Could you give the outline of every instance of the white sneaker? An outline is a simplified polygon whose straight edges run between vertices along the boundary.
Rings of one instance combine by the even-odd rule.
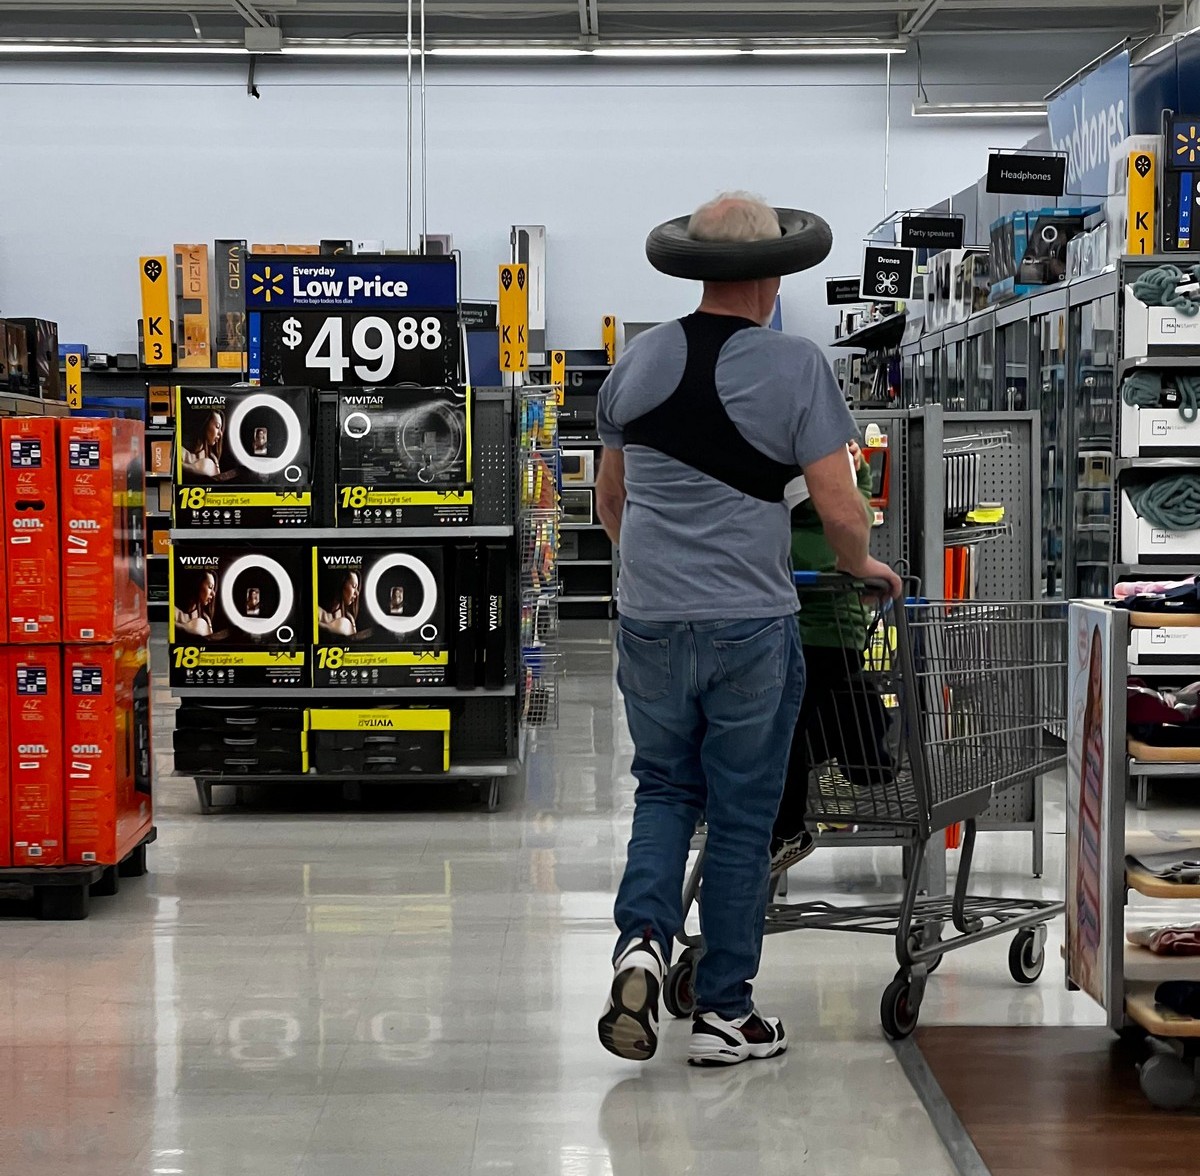
[[[614,978],[608,1002],[598,1024],[599,1039],[604,1048],[617,1056],[628,1060],[645,1061],[654,1056],[658,1041],[659,996],[666,971],[665,955],[660,945],[648,936],[643,939],[631,942],[614,962]]]
[[[788,1043],[783,1025],[778,1018],[764,1018],[753,1009],[749,1015],[731,1020],[711,1012],[695,1014],[689,1048],[688,1064],[704,1066],[734,1065],[752,1058],[763,1059],[774,1057],[786,1051]]]

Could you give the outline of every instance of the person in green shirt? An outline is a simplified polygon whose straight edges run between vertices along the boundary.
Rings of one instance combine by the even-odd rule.
[[[861,786],[877,785],[891,776],[891,760],[884,743],[889,720],[877,689],[862,673],[864,653],[875,611],[855,592],[818,589],[802,594],[798,621],[806,668],[807,686],[793,736],[784,793],[774,827],[772,842],[772,874],[781,872],[808,856],[815,847],[815,838],[805,826],[809,775],[813,760],[837,759],[847,779]],[[807,497],[793,508],[791,554],[794,570],[834,574],[837,558],[826,540],[819,516]],[[865,512],[871,517],[871,470],[856,442],[849,447]]]

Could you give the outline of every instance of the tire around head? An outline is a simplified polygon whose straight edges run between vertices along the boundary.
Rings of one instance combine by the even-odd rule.
[[[654,228],[646,239],[646,256],[654,268],[671,276],[701,281],[745,281],[782,276],[812,268],[826,259],[833,245],[832,232],[827,222],[812,212],[781,208],[776,210],[783,231],[778,239],[739,242],[699,241],[687,236],[688,216],[675,218]]]

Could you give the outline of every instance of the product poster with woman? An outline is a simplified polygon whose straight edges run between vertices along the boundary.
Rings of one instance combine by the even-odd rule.
[[[1113,915],[1109,883],[1111,865],[1109,805],[1112,706],[1110,671],[1112,617],[1106,609],[1074,604],[1070,606],[1068,636],[1066,925],[1068,978],[1105,1008],[1109,1007],[1108,960],[1111,945]]]

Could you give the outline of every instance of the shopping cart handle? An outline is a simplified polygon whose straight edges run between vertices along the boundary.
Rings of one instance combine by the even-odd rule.
[[[881,579],[856,577],[843,573],[828,573],[809,571],[793,571],[793,579],[796,586],[818,586],[828,588],[854,589],[872,591],[881,590],[890,595],[890,590],[887,582]]]

